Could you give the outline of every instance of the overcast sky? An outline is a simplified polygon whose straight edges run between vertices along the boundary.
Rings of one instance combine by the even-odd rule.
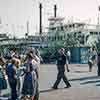
[[[79,20],[87,22],[90,21],[90,23],[96,24],[97,22],[98,11],[98,7],[100,3],[100,1],[98,0],[0,0],[0,17],[1,21],[0,30],[2,32],[7,32],[14,33],[11,35],[19,36],[23,36],[26,31],[26,22],[29,21],[29,30],[30,34],[32,34],[37,31],[39,30],[39,2],[42,2],[43,6],[43,28],[44,30],[47,25],[48,21],[47,20],[49,16],[53,16],[53,5],[57,3],[58,11],[57,15],[60,16],[65,17],[65,19],[66,21],[71,18],[75,21]],[[90,19],[92,20],[89,20]]]

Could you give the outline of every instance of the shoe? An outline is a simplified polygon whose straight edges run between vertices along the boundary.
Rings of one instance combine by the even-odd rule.
[[[52,89],[58,89],[58,87],[54,87],[53,85]]]
[[[69,85],[64,88],[70,88],[72,86],[70,85]]]
[[[67,73],[68,72],[71,70],[67,69]]]

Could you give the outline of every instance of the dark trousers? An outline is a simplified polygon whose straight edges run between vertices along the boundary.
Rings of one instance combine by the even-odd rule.
[[[67,87],[68,86],[71,84],[68,82],[66,75],[65,77],[65,72],[60,70],[61,71],[58,71],[57,79],[56,82],[55,82],[53,87],[57,88],[57,87],[59,84],[61,80],[62,78],[65,83]]]
[[[18,99],[16,87],[17,83],[18,82],[14,79],[8,79],[11,90],[11,100],[15,100]]]
[[[98,67],[98,76],[100,76],[100,63],[99,61],[97,65]]]

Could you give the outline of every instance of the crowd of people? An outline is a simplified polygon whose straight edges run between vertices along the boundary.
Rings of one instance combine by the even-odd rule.
[[[7,55],[5,59],[4,59],[2,55],[0,55],[0,91],[7,88],[7,85],[5,77],[6,75],[11,91],[11,99],[9,100],[19,100],[20,96],[23,97],[23,100],[27,100],[27,96],[31,97],[30,98],[30,100],[38,100],[38,93],[39,95],[38,86],[38,82],[39,74],[38,76],[39,70],[39,68],[40,60],[37,53],[35,49],[31,48],[29,49],[28,49],[26,53],[24,58],[21,58],[17,51],[15,50],[11,50],[9,55]]]
[[[39,75],[39,70],[40,58],[41,60],[40,54],[37,49],[31,48],[29,48],[26,52],[24,56],[19,55],[19,53],[15,49],[10,51],[9,54],[4,57],[0,54],[0,95],[2,90],[7,88],[6,78],[7,78],[9,85],[11,89],[11,99],[9,100],[19,100],[20,97],[24,99],[20,99],[22,100],[27,100],[28,96],[30,97],[30,100],[38,100],[39,94],[39,87],[38,83]],[[68,50],[66,55],[65,50],[64,48],[60,48],[58,52],[58,56],[56,57],[57,63],[58,74],[57,75],[57,79],[53,85],[52,87],[53,89],[57,89],[59,84],[62,78],[65,83],[66,87],[64,88],[68,88],[72,86],[71,85],[68,80],[65,74],[65,67],[69,73],[69,71],[70,71],[68,67],[69,63],[70,65],[70,60],[71,54],[70,50]],[[96,48],[90,48],[90,49],[87,56],[88,56],[88,60],[89,70],[91,73],[93,65],[96,63],[97,60],[98,70],[98,76],[100,76],[100,53],[97,53],[95,49]]]

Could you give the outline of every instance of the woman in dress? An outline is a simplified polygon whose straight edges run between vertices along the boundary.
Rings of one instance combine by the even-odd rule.
[[[35,98],[34,99],[36,92],[36,80],[37,80],[35,71],[36,67],[37,66],[35,66],[37,62],[34,60],[34,57],[32,53],[29,53],[28,52],[26,61],[24,65],[25,67],[25,71],[24,69],[25,74],[24,78],[22,91],[22,95],[24,95],[24,100],[27,100],[27,95],[31,96],[30,97],[30,100],[34,100]]]

